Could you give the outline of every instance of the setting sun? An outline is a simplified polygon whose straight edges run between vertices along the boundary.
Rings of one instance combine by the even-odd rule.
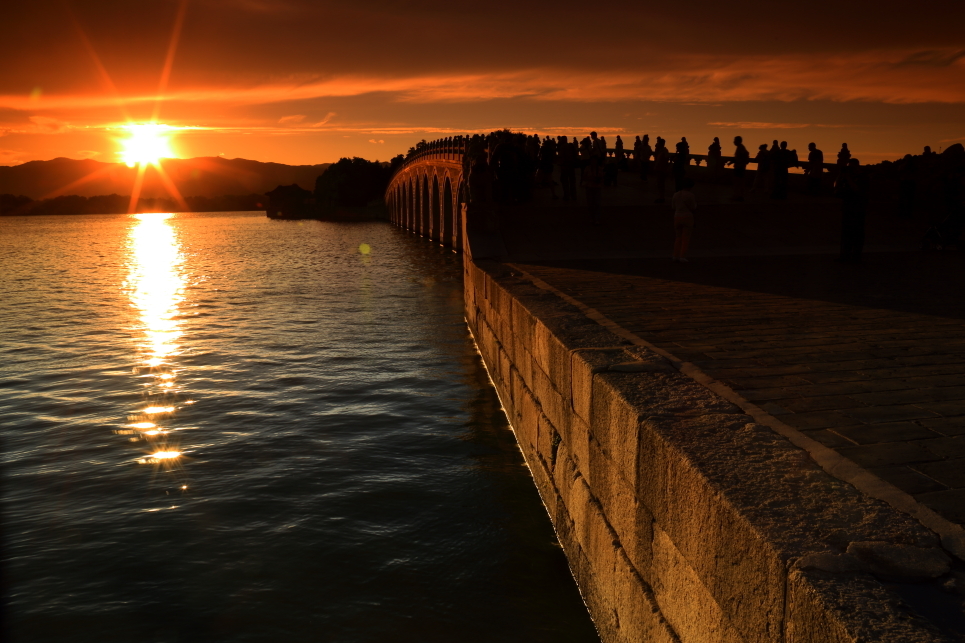
[[[130,124],[123,127],[129,132],[128,136],[121,141],[123,148],[121,155],[122,160],[129,166],[149,164],[156,164],[160,158],[170,158],[175,156],[170,146],[169,136],[177,128],[162,124],[152,123],[144,124]]]

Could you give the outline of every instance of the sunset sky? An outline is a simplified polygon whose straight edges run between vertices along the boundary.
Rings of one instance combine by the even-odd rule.
[[[845,140],[864,163],[965,141],[965,2],[947,0],[774,3],[694,0],[687,2],[463,2],[363,0],[163,0],[79,2],[35,0],[6,3],[0,51],[0,165],[63,157],[119,161],[125,123],[156,121],[178,128],[171,139],[174,153],[181,157],[220,155],[291,164],[327,163],[347,155],[386,160],[420,140],[507,127],[530,132],[584,136],[591,128],[611,136],[658,135],[674,140],[685,134],[699,153],[718,135],[729,154],[735,133],[755,145],[779,137],[801,151],[813,140],[831,156]]]

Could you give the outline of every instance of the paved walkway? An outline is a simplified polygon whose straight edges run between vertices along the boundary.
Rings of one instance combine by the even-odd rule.
[[[665,259],[591,259],[521,263],[521,267],[646,340],[699,367],[763,409],[885,479],[953,522],[965,523],[965,254],[880,253],[867,255],[863,266],[838,265],[830,255],[706,257],[681,265]]]

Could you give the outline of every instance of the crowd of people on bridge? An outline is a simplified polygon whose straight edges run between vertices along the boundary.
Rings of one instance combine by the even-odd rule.
[[[591,132],[580,141],[577,137],[529,135],[502,130],[488,135],[476,135],[468,139],[466,159],[470,176],[475,173],[477,185],[493,192],[477,195],[480,199],[512,204],[526,202],[534,189],[548,188],[556,199],[558,186],[564,201],[577,200],[577,186],[591,188],[586,200],[592,204],[594,189],[618,185],[621,172],[636,172],[645,183],[653,179],[657,204],[666,202],[668,181],[677,192],[687,178],[690,168],[705,162],[711,173],[711,180],[720,181],[722,167],[734,166],[734,201],[742,201],[745,196],[745,187],[742,180],[749,165],[754,164],[757,170],[749,192],[769,195],[773,200],[784,200],[788,194],[788,176],[792,168],[801,168],[808,179],[807,192],[820,195],[826,189],[825,176],[832,174],[835,179],[848,172],[843,168],[860,167],[845,142],[837,153],[836,171],[827,172],[824,153],[812,142],[804,159],[784,141],[761,144],[752,159],[740,136],[734,138],[734,155],[725,160],[720,139],[715,137],[704,155],[693,154],[687,138],[683,137],[670,149],[666,140],[658,136],[652,143],[649,135],[636,136],[629,149],[618,134],[611,147],[604,136]]]
[[[944,239],[960,234],[962,216],[961,193],[965,149],[958,143],[939,155],[926,146],[923,155],[908,155],[894,163],[884,162],[869,173],[843,142],[833,161],[828,163],[824,152],[812,141],[802,155],[785,140],[759,144],[753,157],[740,136],[733,137],[733,152],[727,157],[720,138],[714,137],[705,154],[694,153],[686,136],[671,145],[661,136],[638,135],[630,143],[617,134],[611,143],[594,131],[583,137],[544,136],[501,130],[489,134],[460,138],[469,201],[496,206],[528,203],[535,190],[547,190],[554,200],[585,203],[591,223],[600,223],[605,190],[619,185],[629,172],[636,175],[657,204],[666,203],[670,196],[693,188],[697,177],[703,182],[732,184],[731,201],[742,202],[750,195],[777,201],[788,199],[791,171],[798,168],[805,178],[796,188],[810,196],[836,196],[842,204],[842,261],[857,261],[861,254],[865,215],[874,177],[878,191],[896,187],[899,216],[912,216],[923,184],[934,190],[937,178],[949,214],[946,229],[940,233]],[[681,216],[680,239],[674,255],[685,256],[689,230],[679,204],[692,202],[688,196],[671,199],[676,216]],[[751,184],[746,184],[747,170],[752,164],[755,170]],[[696,172],[692,169],[705,163],[707,170]],[[732,167],[727,178],[721,170]],[[939,156],[954,161],[946,164]]]

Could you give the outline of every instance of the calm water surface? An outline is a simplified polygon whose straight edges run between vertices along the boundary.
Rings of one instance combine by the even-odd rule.
[[[10,641],[593,641],[597,639],[549,523],[463,322],[459,257],[387,225],[271,221],[256,213],[0,218],[0,353],[0,406],[3,412],[4,639]]]

